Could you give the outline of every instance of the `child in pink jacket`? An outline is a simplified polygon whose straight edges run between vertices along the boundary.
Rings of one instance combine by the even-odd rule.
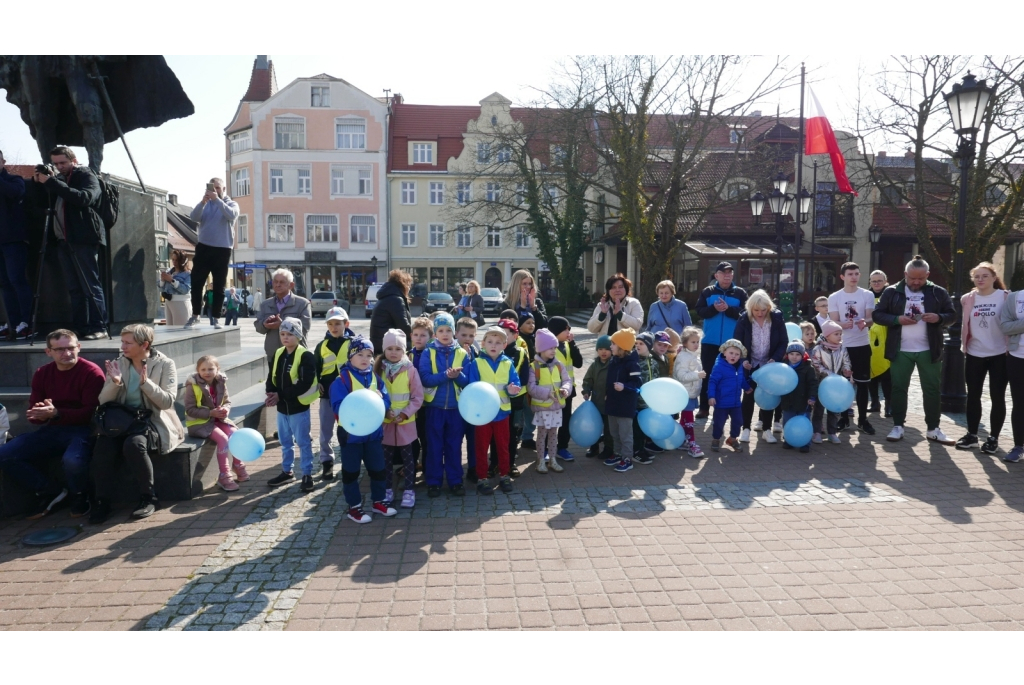
[[[545,448],[550,460],[550,469],[558,474],[564,469],[557,461],[557,433],[562,424],[562,408],[572,389],[572,383],[564,365],[555,358],[558,341],[554,334],[546,329],[537,330],[535,345],[536,353],[534,362],[530,366],[528,388],[533,414],[533,424],[537,429],[536,437],[538,462],[537,473],[548,473],[548,468],[544,460]]]
[[[385,333],[382,344],[383,354],[377,357],[374,371],[384,382],[391,400],[391,406],[385,418],[383,428],[383,447],[387,487],[384,501],[388,506],[393,500],[394,465],[400,458],[403,468],[404,490],[401,505],[404,509],[415,507],[414,487],[416,472],[412,445],[417,440],[416,415],[424,402],[424,391],[418,372],[406,355],[406,335],[401,329],[390,329]]]

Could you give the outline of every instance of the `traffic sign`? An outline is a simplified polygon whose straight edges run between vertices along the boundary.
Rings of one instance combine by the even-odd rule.
[[[268,265],[264,264],[242,263],[237,263],[233,264],[228,264],[229,268],[242,269],[242,268],[249,269],[266,269]]]
[[[244,274],[247,275],[251,275],[254,273],[253,269],[247,268],[244,270]]]

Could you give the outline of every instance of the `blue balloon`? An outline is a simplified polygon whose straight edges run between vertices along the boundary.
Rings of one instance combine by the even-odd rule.
[[[603,432],[603,420],[601,414],[592,401],[587,401],[582,403],[573,413],[569,422],[569,430],[571,438],[582,447],[590,447],[599,441]]]
[[[761,409],[768,410],[772,410],[779,406],[781,402],[781,397],[768,392],[760,385],[755,389],[754,396],[755,402]]]
[[[799,415],[790,419],[784,426],[784,438],[789,445],[796,447],[802,447],[810,443],[813,431],[812,425],[810,419],[803,415]]]
[[[786,363],[770,363],[761,367],[754,372],[752,377],[759,387],[763,387],[766,392],[781,397],[793,391],[798,383],[798,378],[795,370]]]
[[[787,322],[786,327],[787,335],[790,341],[795,340],[802,341],[802,331],[799,325],[793,322]]]
[[[461,392],[458,404],[460,413],[464,420],[475,426],[485,425],[492,422],[500,411],[500,398],[497,391],[493,385],[480,381],[469,383]]]
[[[385,406],[383,400],[374,390],[366,389],[359,389],[347,395],[339,407],[339,425],[348,433],[354,436],[363,436],[371,434],[382,426],[385,415]]]
[[[689,402],[689,395],[685,387],[679,382],[673,378],[664,377],[652,380],[642,385],[640,392],[641,396],[649,407],[657,407],[659,412],[666,414],[674,414],[683,411]]]
[[[252,462],[259,458],[265,451],[265,441],[262,435],[256,430],[249,428],[243,428],[234,432],[230,437],[228,443],[229,453],[242,462]]]
[[[677,422],[669,415],[656,412],[650,408],[646,408],[639,413],[638,417],[638,421],[643,433],[655,441],[669,438],[673,433]]]
[[[851,407],[855,396],[854,386],[846,379],[840,375],[832,374],[825,378],[819,383],[818,394],[818,399],[828,411],[837,413],[844,412]]]
[[[659,446],[666,450],[675,450],[680,448],[686,441],[686,434],[682,426],[676,421],[674,432],[669,438],[662,440],[656,440],[655,443]]]

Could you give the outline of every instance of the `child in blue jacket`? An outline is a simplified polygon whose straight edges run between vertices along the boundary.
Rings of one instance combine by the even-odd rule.
[[[607,372],[605,404],[605,410],[613,439],[615,454],[604,461],[605,465],[614,467],[617,472],[625,472],[633,468],[632,460],[634,448],[633,431],[633,421],[637,411],[638,396],[641,383],[641,372],[638,355],[634,350],[636,336],[634,330],[627,327],[617,330],[611,337],[611,347],[612,355]]]
[[[350,435],[339,423],[336,430],[341,452],[342,481],[344,494],[349,508],[347,517],[357,523],[369,523],[373,518],[362,509],[362,495],[359,484],[360,466],[365,463],[371,486],[372,512],[387,517],[393,516],[398,512],[384,501],[387,484],[382,444],[383,428],[379,426],[373,433],[363,436]],[[364,336],[355,336],[349,341],[348,360],[338,371],[338,376],[330,386],[330,402],[337,422],[340,406],[351,392],[360,389],[375,389],[383,399],[386,413],[390,406],[390,399],[384,381],[371,370],[374,360],[372,343]]]
[[[454,342],[454,320],[446,313],[439,313],[434,320],[434,338],[421,356],[418,369],[424,389],[427,427],[426,483],[428,487],[428,497],[440,496],[442,483],[446,476],[451,495],[465,496],[461,460],[461,445],[465,430],[458,406],[459,391],[468,383],[464,368],[469,366],[469,357],[463,348]]]
[[[747,352],[742,343],[735,339],[729,339],[720,345],[720,351],[708,380],[708,394],[709,406],[714,406],[712,451],[718,451],[720,446],[726,420],[730,418],[730,436],[724,443],[737,451],[741,451],[741,443],[736,439],[740,434],[743,422],[742,409],[743,394],[751,392],[751,387],[741,363]]]

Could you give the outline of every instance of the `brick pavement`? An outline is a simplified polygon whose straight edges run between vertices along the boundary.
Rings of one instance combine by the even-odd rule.
[[[58,547],[40,550],[19,546],[18,539],[30,529],[71,523],[64,512],[44,522],[0,521],[0,627],[22,629],[437,629],[464,628],[689,629],[1020,628],[1024,593],[1015,580],[1024,566],[1018,523],[1024,506],[1023,470],[990,457],[924,442],[922,417],[913,415],[902,444],[846,433],[840,446],[821,445],[805,456],[754,440],[745,453],[719,452],[700,462],[670,452],[623,475],[581,456],[561,474],[541,475],[526,467],[513,496],[426,499],[424,492],[413,514],[360,526],[345,521],[339,483],[305,496],[294,487],[268,493],[263,482],[277,471],[277,448],[253,465],[254,478],[235,495],[214,491],[195,501],[173,504],[142,523],[114,520]],[[892,424],[880,418],[875,424],[882,436]]]

